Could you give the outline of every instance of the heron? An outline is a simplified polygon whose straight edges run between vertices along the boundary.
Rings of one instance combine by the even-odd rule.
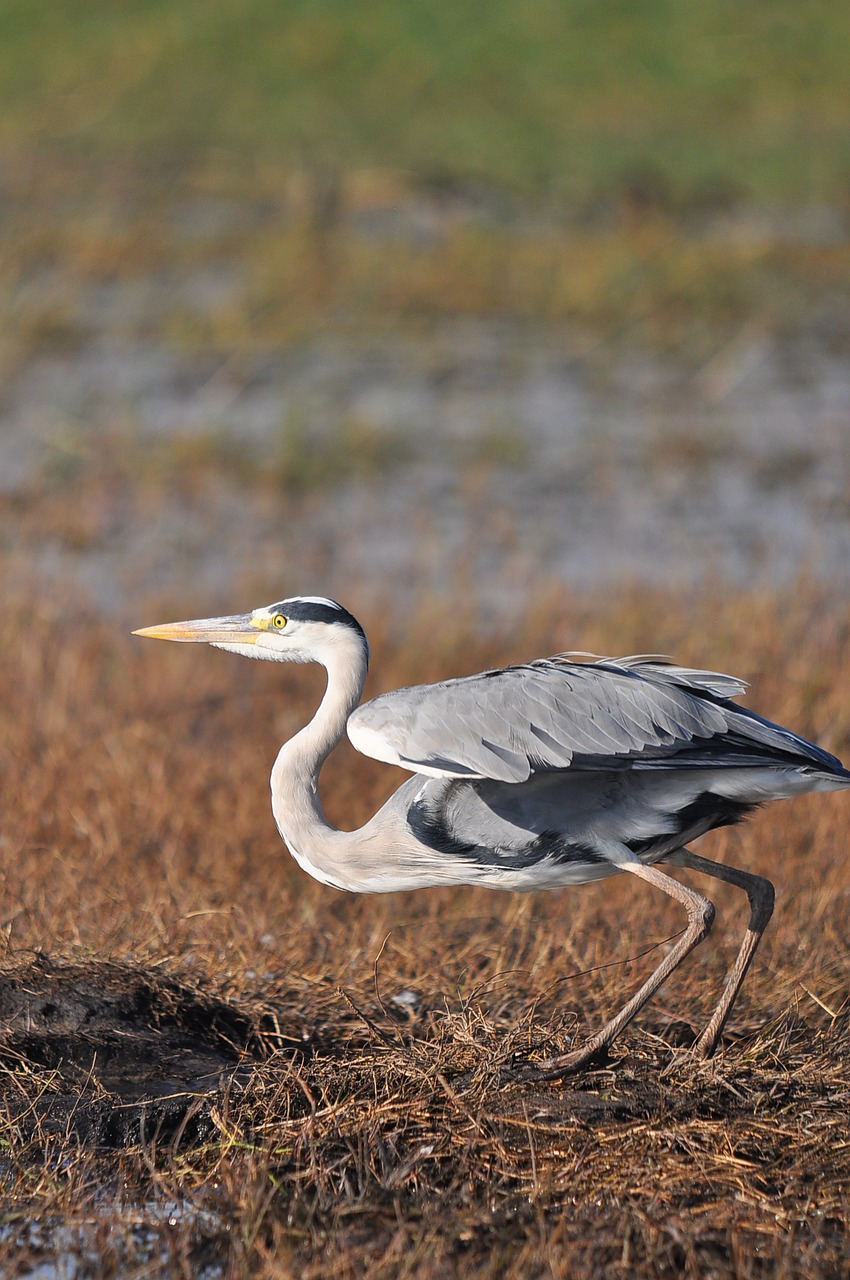
[[[768,878],[697,855],[687,846],[710,829],[737,822],[768,800],[850,787],[850,772],[829,752],[734,701],[747,687],[744,681],[718,672],[688,668],[655,654],[608,659],[570,653],[382,694],[360,705],[371,654],[363,627],[341,603],[319,596],[294,596],[244,614],[171,623],[142,629],[135,635],[208,645],[256,659],[323,665],[327,686],[312,720],[279,749],[271,773],[271,804],[277,828],[297,863],[324,885],[353,892],[385,892],[462,884],[517,891],[556,889],[626,872],[667,894],[685,909],[688,926],[627,1004],[579,1047],[521,1068],[522,1078],[559,1079],[605,1059],[615,1039],[712,928],[714,903],[660,868],[681,868],[732,884],[747,893],[750,911],[747,927],[716,1007],[691,1050],[706,1059],[715,1049],[772,912],[775,890]],[[377,760],[400,766],[411,774],[364,827],[351,831],[336,829],[325,817],[317,788],[322,765],[346,732],[355,749]]]

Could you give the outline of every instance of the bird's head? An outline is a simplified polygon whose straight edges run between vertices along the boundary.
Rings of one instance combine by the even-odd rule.
[[[342,651],[349,652],[356,647],[368,659],[368,645],[363,629],[354,617],[337,602],[321,597],[302,596],[289,598],[245,614],[164,624],[135,631],[135,635],[181,642],[201,642],[249,657],[276,661],[317,662],[325,665]]]

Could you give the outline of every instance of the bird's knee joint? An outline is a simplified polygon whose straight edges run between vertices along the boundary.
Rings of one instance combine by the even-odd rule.
[[[700,915],[704,933],[708,933],[712,928],[716,915],[716,909],[714,903],[707,899],[704,899],[701,905]]]
[[[775,890],[772,882],[762,877],[754,877],[754,882],[749,889],[748,894],[751,912],[751,927],[760,932],[765,928],[773,913],[775,902]]]
[[[773,883],[764,877],[754,877],[754,882],[750,889],[748,896],[753,907],[760,907],[764,909],[772,909],[775,901],[775,889]]]

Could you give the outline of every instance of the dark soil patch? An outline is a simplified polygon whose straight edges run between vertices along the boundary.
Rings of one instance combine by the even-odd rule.
[[[0,1096],[22,1132],[74,1136],[85,1145],[115,1147],[157,1137],[168,1141],[179,1131],[182,1143],[206,1138],[210,1108],[224,1089],[246,1082],[253,1066],[267,1056],[267,1045],[254,1018],[236,1006],[154,970],[113,963],[57,963],[40,954],[31,961],[0,969]],[[278,1035],[277,1046],[304,1051],[298,1040],[283,1046]]]

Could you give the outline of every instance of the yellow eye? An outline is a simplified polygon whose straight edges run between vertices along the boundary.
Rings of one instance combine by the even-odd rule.
[[[272,618],[272,623],[275,628],[279,630],[284,628],[287,621],[286,617],[278,613]]]

